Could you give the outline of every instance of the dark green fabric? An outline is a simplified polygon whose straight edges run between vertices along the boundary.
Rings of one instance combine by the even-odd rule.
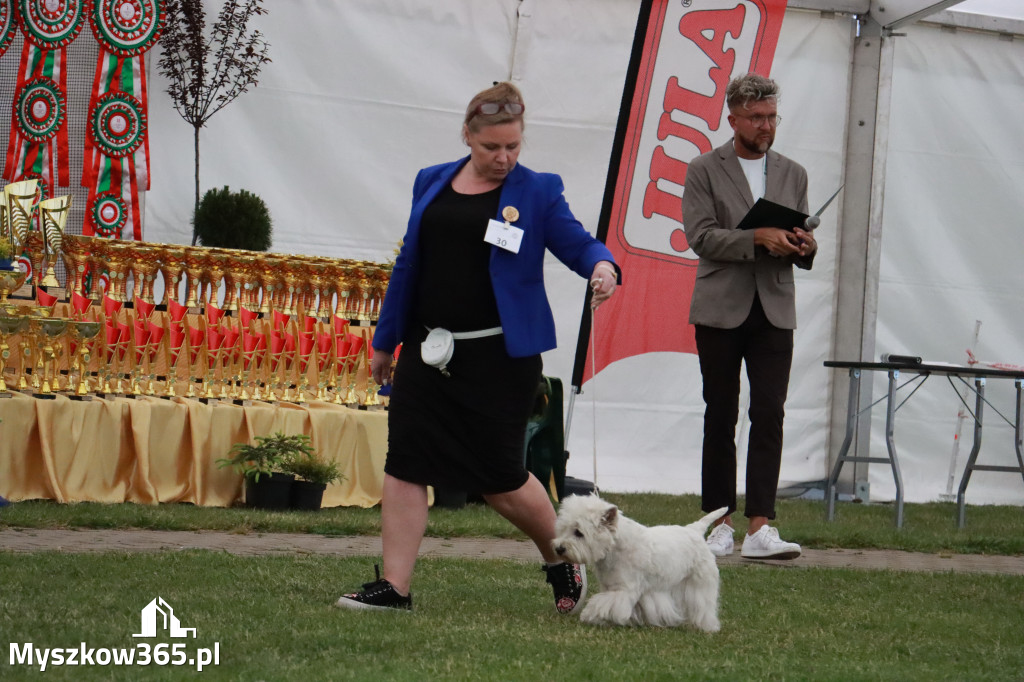
[[[550,493],[552,477],[556,494],[555,501],[559,501],[564,495],[564,482],[567,456],[564,447],[563,398],[563,387],[560,379],[543,376],[539,387],[537,409],[527,425],[525,451],[525,467],[535,475]]]

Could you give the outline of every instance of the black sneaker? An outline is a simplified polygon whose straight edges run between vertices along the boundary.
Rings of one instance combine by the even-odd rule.
[[[377,580],[364,584],[361,592],[346,594],[339,598],[335,604],[336,607],[356,610],[367,609],[377,610],[396,609],[412,610],[412,595],[402,596],[396,591],[389,581],[380,578],[379,567],[375,565]]]
[[[553,587],[556,610],[561,614],[567,615],[576,611],[584,602],[587,592],[587,579],[585,565],[564,562],[556,565],[546,565],[541,568],[547,575],[546,582],[550,583]]]

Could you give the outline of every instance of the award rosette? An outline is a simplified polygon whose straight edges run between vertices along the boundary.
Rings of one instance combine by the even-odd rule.
[[[140,55],[152,48],[159,38],[165,20],[161,1],[157,0],[95,0],[89,17],[93,32],[103,49],[110,53],[123,57]]]
[[[57,135],[65,121],[65,98],[58,84],[46,77],[40,76],[29,81],[21,87],[15,97],[14,114],[21,135],[30,142],[39,144],[47,142]]]
[[[64,48],[77,38],[84,25],[84,0],[16,0],[17,19],[25,38],[19,65],[11,126],[3,177],[10,179],[31,173],[39,174],[50,185],[68,186],[70,182],[65,104],[67,83]],[[13,21],[10,4],[4,2],[0,14],[0,55],[5,51],[13,35],[11,28]]]
[[[68,46],[78,35],[84,26],[84,0],[18,0],[20,21],[23,32],[27,41],[44,50],[51,50]]]
[[[109,191],[100,194],[91,201],[91,208],[87,213],[87,219],[91,221],[94,228],[94,233],[106,238],[117,238],[128,219],[128,208],[122,198],[113,192]]]
[[[141,239],[141,218],[137,192],[149,189],[149,149],[146,121],[147,98],[145,54],[157,41],[165,22],[161,0],[94,0],[89,6],[89,22],[100,47],[91,100],[89,134],[86,139],[82,185],[89,188],[90,200],[104,193],[119,194],[126,210],[124,215],[135,239]],[[83,232],[89,234],[99,230],[100,223],[89,223],[96,215],[88,213]]]
[[[5,2],[0,2],[0,56],[2,56],[10,46],[14,39],[16,30],[16,24],[14,11],[11,3]]]

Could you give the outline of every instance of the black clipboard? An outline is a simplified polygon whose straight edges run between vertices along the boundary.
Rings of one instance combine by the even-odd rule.
[[[775,227],[791,231],[795,227],[803,227],[809,215],[760,197],[736,227],[736,229],[745,230],[763,227]]]

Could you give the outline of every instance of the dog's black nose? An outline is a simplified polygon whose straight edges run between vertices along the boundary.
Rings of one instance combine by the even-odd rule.
[[[563,555],[565,552],[564,546],[557,546],[554,548],[555,552],[559,555]]]

